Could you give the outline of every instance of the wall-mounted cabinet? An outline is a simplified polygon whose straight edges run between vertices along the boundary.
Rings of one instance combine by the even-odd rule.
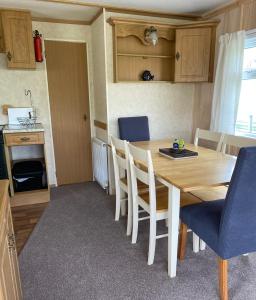
[[[114,77],[115,82],[126,81],[141,81],[142,74],[145,70],[149,70],[154,76],[154,81],[185,82],[203,82],[212,81],[215,43],[216,27],[219,22],[204,22],[187,25],[168,25],[160,23],[150,23],[139,20],[131,20],[116,18],[112,18],[108,21],[113,25],[114,53]],[[158,42],[155,46],[145,41],[144,31],[152,25],[157,30]]]
[[[31,16],[29,12],[19,11],[12,11],[4,10],[0,12],[1,19],[0,22],[0,51],[6,53],[7,59],[7,64],[8,68],[25,69],[33,69],[36,67],[33,43],[32,28],[32,23]]]

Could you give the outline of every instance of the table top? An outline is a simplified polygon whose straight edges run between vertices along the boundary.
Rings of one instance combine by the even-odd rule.
[[[28,126],[16,125],[5,125],[3,129],[3,133],[21,133],[26,132],[24,133],[37,132],[43,132],[44,130],[43,125],[40,123],[36,123],[36,124]]]
[[[172,141],[165,139],[167,140],[138,142],[132,143],[136,146],[151,151],[155,175],[174,185],[181,190],[185,192],[229,184],[234,168],[236,161],[236,157],[220,153],[213,150],[197,146],[190,144],[186,144],[184,148],[198,152],[198,157],[180,159],[176,160],[165,157],[159,153],[159,148],[166,148],[171,147]]]

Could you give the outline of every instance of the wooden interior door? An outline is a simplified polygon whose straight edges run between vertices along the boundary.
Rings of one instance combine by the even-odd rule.
[[[90,121],[88,83],[86,45],[85,43],[78,43],[54,41],[45,41],[46,57],[48,80],[50,103],[54,147],[56,168],[57,183],[59,185],[83,182],[92,180],[91,138],[90,129]]]
[[[208,81],[209,75],[210,62],[211,48],[211,40],[212,28],[188,28],[184,29],[176,29],[176,46],[175,69],[175,82],[199,82]]]
[[[29,12],[14,11],[4,11],[1,13],[2,17],[2,21],[4,36],[5,45],[5,49],[7,54],[8,64],[7,62],[9,68],[36,68],[34,50],[32,32],[32,23],[31,16]]]

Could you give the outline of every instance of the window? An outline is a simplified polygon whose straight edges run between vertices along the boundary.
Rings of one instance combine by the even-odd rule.
[[[236,126],[236,132],[238,135],[242,135],[256,137],[256,33],[255,31],[247,35],[245,46],[244,56],[243,73],[243,77],[240,97],[238,111]]]

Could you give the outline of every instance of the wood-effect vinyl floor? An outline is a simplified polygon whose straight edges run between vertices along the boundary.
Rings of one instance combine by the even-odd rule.
[[[48,204],[49,203],[44,203],[40,204],[28,205],[25,206],[13,207],[12,210],[13,223],[16,241],[16,245],[18,254],[20,254],[20,253],[27,241],[34,228],[38,222]]]

